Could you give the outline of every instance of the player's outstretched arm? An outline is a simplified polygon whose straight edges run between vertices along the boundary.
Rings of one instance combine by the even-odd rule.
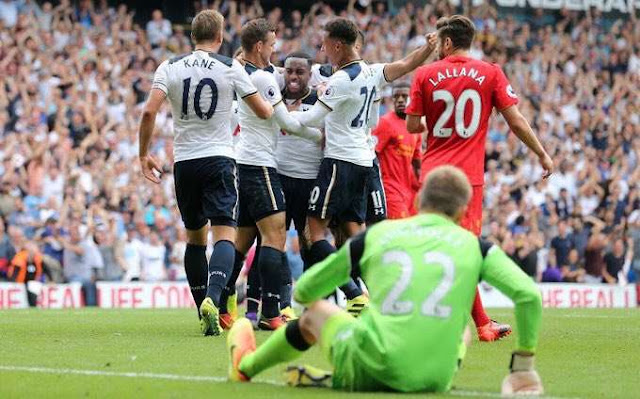
[[[139,157],[142,172],[145,178],[157,184],[160,183],[160,179],[155,175],[154,170],[158,173],[161,173],[161,168],[157,161],[148,153],[155,126],[155,122],[156,116],[160,108],[166,97],[166,93],[162,89],[152,88],[142,113],[139,130]]]
[[[303,125],[311,127],[322,127],[325,117],[332,111],[325,104],[318,101],[313,106],[310,110],[306,111],[295,111],[290,113],[290,116],[296,120]]]
[[[358,268],[364,248],[365,233],[361,233],[351,239],[336,252],[331,255],[321,262],[313,266],[303,274],[297,283],[294,292],[294,298],[296,302],[303,304],[308,304],[324,298],[336,290],[336,288],[347,283],[351,277],[352,268]]]
[[[248,96],[243,98],[243,99],[256,115],[259,119],[269,119],[272,115],[274,111],[272,106],[269,102],[262,98],[257,92]]]
[[[535,353],[538,341],[542,311],[542,302],[540,293],[534,282],[497,246],[481,239],[480,244],[483,255],[483,263],[481,273],[481,277],[506,295],[514,302],[518,339],[517,349],[512,356],[510,368],[512,372],[503,380],[502,394],[543,394],[542,382],[534,367]]]
[[[279,102],[274,109],[274,118],[280,127],[288,133],[307,139],[316,143],[320,143],[322,140],[322,134],[318,129],[307,127],[302,124],[296,119],[291,116],[283,102]]]
[[[538,156],[541,165],[545,171],[543,178],[548,178],[553,172],[554,167],[552,159],[547,153],[537,137],[534,133],[528,122],[519,110],[517,106],[513,105],[500,111],[510,128],[519,139],[531,150]]]
[[[385,65],[384,70],[384,74],[387,81],[391,82],[411,72],[423,64],[435,49],[437,41],[437,36],[434,32],[426,36],[427,42],[426,44],[415,50],[402,59]]]

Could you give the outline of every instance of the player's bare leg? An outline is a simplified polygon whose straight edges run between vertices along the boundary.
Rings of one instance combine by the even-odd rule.
[[[261,319],[259,325],[261,329],[274,330],[282,326],[286,323],[281,316],[279,307],[282,269],[287,264],[283,264],[283,259],[286,240],[286,216],[285,212],[278,212],[262,219],[257,222],[257,226],[261,236],[262,241],[257,264],[259,268],[261,278],[262,294],[262,301]]]
[[[263,371],[278,364],[291,361],[297,358],[310,347],[320,341],[323,329],[326,323],[333,315],[344,312],[339,307],[327,301],[318,301],[311,305],[305,313],[298,319],[287,324],[286,328],[278,330],[256,350],[254,334],[250,322],[246,319],[240,319],[230,331],[228,341],[231,363],[229,370],[229,378],[234,381],[247,381]],[[313,375],[308,375],[305,367],[289,368],[289,373],[303,373],[308,378],[294,378],[295,381],[306,381],[311,385],[319,386],[321,380],[326,383],[331,375],[313,368]]]

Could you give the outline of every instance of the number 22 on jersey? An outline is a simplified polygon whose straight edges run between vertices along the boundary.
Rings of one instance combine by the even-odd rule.
[[[400,276],[391,289],[384,300],[381,307],[381,313],[389,315],[402,315],[411,313],[416,305],[412,301],[400,299],[411,283],[414,269],[414,263],[411,257],[407,252],[399,250],[393,250],[383,254],[382,263],[384,267],[389,267],[400,266]],[[421,314],[429,317],[448,318],[451,313],[451,307],[439,303],[449,292],[453,284],[455,273],[455,266],[452,258],[441,252],[434,251],[423,254],[423,261],[425,266],[440,266],[443,271],[441,280],[438,284],[422,303],[420,310]]]

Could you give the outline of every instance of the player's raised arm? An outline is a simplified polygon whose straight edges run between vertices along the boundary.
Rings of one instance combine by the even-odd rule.
[[[154,170],[158,173],[161,173],[161,167],[157,161],[148,153],[152,138],[155,125],[156,116],[160,108],[166,97],[166,85],[163,90],[160,81],[154,80],[154,86],[151,90],[149,96],[142,113],[139,129],[139,158],[141,165],[141,170],[145,178],[157,184],[160,183],[160,179],[155,175]],[[158,77],[158,73],[156,73],[156,78]]]
[[[427,43],[409,54],[404,58],[395,62],[389,63],[384,66],[384,76],[387,82],[391,82],[411,72],[423,64],[427,58],[431,55],[435,48],[437,43],[437,37],[436,33],[431,33],[426,36]]]
[[[518,332],[518,341],[516,349],[513,353],[510,368],[512,373],[504,379],[502,388],[504,394],[531,392],[541,394],[543,390],[541,381],[534,367],[535,351],[537,347],[542,313],[542,304],[541,295],[535,283],[496,245],[480,239],[480,246],[483,257],[483,263],[481,271],[481,277],[502,292],[514,302],[516,321]]]
[[[325,297],[337,289],[336,288],[345,284],[350,280],[353,269],[358,269],[360,266],[360,260],[364,251],[365,237],[367,232],[362,232],[351,239],[336,252],[306,271],[297,282],[294,292],[294,298],[296,302],[303,304],[309,304]]]
[[[408,133],[417,134],[422,134],[426,129],[424,123],[422,122],[422,118],[425,114],[424,105],[423,107],[425,94],[423,92],[424,82],[424,72],[422,67],[416,73],[411,84],[410,93],[410,100],[409,105],[406,110],[406,125]]]
[[[553,172],[554,167],[552,158],[547,153],[526,119],[519,110],[517,106],[514,105],[500,111],[510,128],[519,139],[532,151],[537,155],[541,166],[542,166],[545,171],[543,178],[548,178]]]

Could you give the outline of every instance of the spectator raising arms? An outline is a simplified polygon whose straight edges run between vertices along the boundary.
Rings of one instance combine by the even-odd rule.
[[[149,155],[165,166],[158,186],[144,185],[137,161],[137,126],[155,71],[161,62],[192,51],[192,42],[177,20],[175,26],[157,9],[149,21],[134,22],[134,12],[124,3],[111,8],[105,2],[81,1],[42,2],[0,0],[0,225],[0,279],[4,279],[15,254],[25,240],[36,243],[46,269],[63,271],[66,278],[83,282],[90,294],[92,278],[121,278],[111,259],[105,259],[104,276],[100,276],[101,254],[111,257],[111,243],[124,280],[139,280],[144,249],[150,240],[149,228],[155,230],[177,260],[182,240],[174,240],[183,227],[174,200],[172,115],[167,105],[159,108]],[[624,282],[615,275],[615,240],[633,238],[634,248],[631,269],[640,274],[640,103],[640,32],[635,14],[619,20],[594,15],[598,11],[544,13],[517,21],[487,3],[462,7],[479,31],[468,55],[501,65],[520,100],[519,107],[559,168],[547,182],[540,181],[543,170],[512,134],[502,117],[491,118],[487,134],[482,235],[529,260],[525,270],[537,279],[554,257],[564,280],[582,280],[578,274],[584,267],[584,281],[601,283],[604,270],[620,284]],[[449,1],[437,0],[421,7],[410,1],[390,11],[381,1],[364,8],[350,0],[348,13],[316,1],[307,13],[265,7],[276,2],[222,1],[216,3],[226,20],[220,54],[229,57],[240,45],[240,27],[253,18],[264,17],[277,27],[271,62],[280,67],[291,52],[307,52],[315,63],[327,63],[326,53],[319,51],[325,22],[337,16],[349,16],[366,36],[359,55],[372,64],[397,59],[426,43],[424,35],[435,30],[437,18],[456,13]],[[388,87],[381,90],[380,114],[393,110],[392,90]],[[112,235],[105,246],[100,225]],[[548,253],[556,236],[563,237],[552,252]],[[566,237],[577,254],[567,251]],[[537,257],[537,268],[531,267],[533,254]],[[537,243],[527,248],[516,243]]]

